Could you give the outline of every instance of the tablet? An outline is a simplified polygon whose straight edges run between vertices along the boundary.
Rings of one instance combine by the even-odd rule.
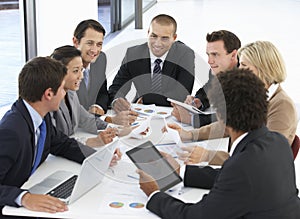
[[[182,179],[169,163],[163,157],[160,153],[152,143],[151,141],[148,141],[126,152],[127,155],[133,162],[137,167],[137,168],[142,170],[153,177],[157,181],[160,191],[164,191],[174,186],[183,180]]]
[[[200,114],[209,115],[215,113],[215,111],[211,109],[207,109],[206,111],[202,111],[195,107],[191,105],[181,102],[178,101],[170,98],[167,98],[167,100],[184,108],[190,112],[196,114]]]

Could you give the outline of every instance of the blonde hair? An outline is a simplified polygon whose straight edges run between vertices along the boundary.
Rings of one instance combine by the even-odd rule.
[[[278,50],[271,42],[265,41],[255,41],[257,42],[250,43],[242,47],[238,52],[239,57],[242,55],[254,66],[258,69],[258,76],[265,84],[270,85],[274,83],[280,83],[284,81],[286,77],[286,71],[284,62],[282,57]]]

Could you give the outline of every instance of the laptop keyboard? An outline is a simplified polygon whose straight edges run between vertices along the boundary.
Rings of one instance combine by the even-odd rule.
[[[74,187],[76,181],[78,177],[79,176],[75,175],[71,177],[71,178],[59,185],[48,193],[47,194],[51,195],[51,196],[64,199],[68,198],[71,194]]]

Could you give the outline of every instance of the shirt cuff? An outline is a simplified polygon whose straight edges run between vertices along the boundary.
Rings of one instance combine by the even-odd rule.
[[[91,107],[97,107],[103,110],[103,109],[100,105],[96,104],[92,104]]]
[[[149,195],[148,200],[149,201],[153,196],[154,195],[159,192],[161,191],[159,190],[157,190],[153,192]]]
[[[28,191],[24,191],[21,193],[20,194],[15,200],[15,203],[20,206],[22,206],[22,199],[25,194],[29,192]]]

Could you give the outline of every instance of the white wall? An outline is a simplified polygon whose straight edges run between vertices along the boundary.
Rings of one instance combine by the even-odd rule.
[[[60,46],[67,45],[72,45],[73,32],[79,22],[85,19],[93,19],[98,20],[98,0],[42,0],[36,1],[37,21],[37,40],[38,56],[43,56],[50,55],[54,49]]]

